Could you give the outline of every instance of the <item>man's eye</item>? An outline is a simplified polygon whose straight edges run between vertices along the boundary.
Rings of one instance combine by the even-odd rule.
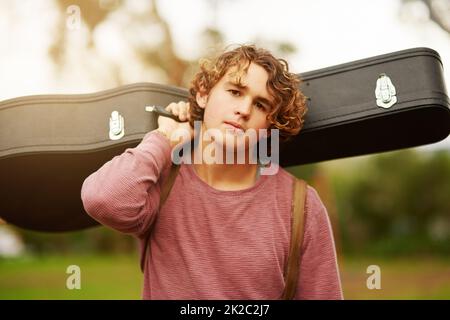
[[[241,93],[237,90],[229,89],[231,90],[227,90],[234,96],[239,96],[240,94]]]
[[[258,108],[264,111],[266,110],[265,106],[259,102],[256,103],[257,108]]]

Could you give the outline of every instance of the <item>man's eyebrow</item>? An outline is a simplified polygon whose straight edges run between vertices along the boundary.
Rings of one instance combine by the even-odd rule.
[[[240,83],[233,82],[229,81],[226,81],[226,84],[233,86],[235,86],[243,89],[247,89],[247,86],[243,85]]]
[[[226,81],[226,84],[229,85],[234,86],[241,89],[246,90],[248,89],[248,87],[239,83],[232,82],[230,81]],[[257,99],[256,100],[260,101],[268,105],[269,106],[271,106],[272,102],[269,99],[259,96],[255,98]]]

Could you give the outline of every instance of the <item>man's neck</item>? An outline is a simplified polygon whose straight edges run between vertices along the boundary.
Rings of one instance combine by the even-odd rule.
[[[244,164],[232,163],[226,163],[224,160],[223,163],[214,163],[210,164],[203,161],[197,163],[193,162],[193,167],[198,177],[215,189],[227,191],[236,190],[240,190],[248,188],[254,185],[259,177],[259,169],[260,171],[259,164],[249,163],[247,156]],[[196,152],[201,155],[203,155],[203,150],[199,150],[197,146],[192,149],[191,159],[194,159],[194,153]]]
[[[247,189],[256,183],[258,176],[259,168],[257,164],[208,164],[202,163],[200,164],[193,164],[194,169],[199,178],[215,189],[227,191]]]

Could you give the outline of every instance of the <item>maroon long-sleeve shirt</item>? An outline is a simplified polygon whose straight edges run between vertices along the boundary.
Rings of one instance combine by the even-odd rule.
[[[225,191],[215,189],[198,177],[192,165],[182,164],[170,194],[162,210],[158,212],[161,186],[168,174],[171,162],[171,149],[168,139],[156,132],[149,132],[137,147],[128,149],[105,164],[84,181],[81,192],[82,200],[87,213],[102,224],[124,233],[133,235],[140,240],[142,252],[145,235],[153,224],[144,274],[143,299],[279,299],[284,287],[283,270],[287,260],[291,229],[292,177],[282,168],[274,175],[261,175],[253,186],[243,190]],[[295,299],[343,299],[332,231],[327,211],[314,188],[308,185],[305,209],[305,222],[304,237],[300,258],[300,272]]]

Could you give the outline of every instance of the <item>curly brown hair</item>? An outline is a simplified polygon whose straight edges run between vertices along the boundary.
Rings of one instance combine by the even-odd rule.
[[[297,135],[303,126],[304,122],[304,118],[307,111],[306,98],[299,88],[301,80],[296,74],[289,72],[288,63],[283,59],[277,59],[267,50],[258,48],[254,45],[241,45],[232,50],[224,52],[214,59],[203,59],[200,62],[200,70],[193,78],[189,92],[190,114],[190,125],[194,128],[194,121],[203,121],[204,110],[197,104],[196,97],[197,93],[208,94],[213,87],[217,84],[230,68],[237,67],[238,82],[242,74],[247,71],[249,66],[252,62],[264,68],[268,74],[267,89],[269,93],[273,98],[273,105],[267,117],[271,124],[268,129],[279,129],[279,134],[280,142],[284,142],[288,140],[293,136]]]

